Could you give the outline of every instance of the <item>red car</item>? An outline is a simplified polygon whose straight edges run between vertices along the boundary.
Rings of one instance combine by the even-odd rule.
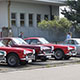
[[[40,59],[43,61],[45,61],[50,57],[53,55],[54,55],[53,50],[55,48],[44,47],[46,46],[40,45],[31,45],[26,42],[22,39],[20,38],[11,37],[7,37],[5,38],[1,38],[0,40],[3,44],[4,42],[6,46],[17,47],[26,48],[35,49],[35,60]],[[52,53],[51,54],[51,52],[52,52]]]
[[[77,54],[75,50],[75,47],[71,46],[62,45],[58,44],[54,44],[50,43],[45,39],[41,37],[32,37],[28,38],[23,39],[29,44],[33,44],[34,46],[34,44],[48,46],[54,46],[54,55],[55,59],[59,60],[64,59],[68,59],[72,56],[75,56]]]
[[[35,60],[35,55],[34,57],[35,51],[33,49],[29,49],[17,48],[7,47],[3,44],[0,42],[0,62],[4,61],[8,63],[9,66],[14,67],[12,66],[17,66],[21,64],[24,65],[22,64],[26,64],[26,62],[33,60]]]

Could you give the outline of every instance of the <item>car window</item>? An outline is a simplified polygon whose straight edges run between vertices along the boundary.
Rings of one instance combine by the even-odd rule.
[[[75,43],[75,41],[73,40],[68,40],[68,44],[70,44],[74,45]]]
[[[29,44],[30,44],[31,40],[24,40]]]
[[[4,45],[8,46],[8,44],[9,40],[0,40]]]
[[[32,39],[30,42],[30,44],[38,44],[39,40],[35,39]]]
[[[66,40],[62,43],[64,44],[68,44],[68,40]]]

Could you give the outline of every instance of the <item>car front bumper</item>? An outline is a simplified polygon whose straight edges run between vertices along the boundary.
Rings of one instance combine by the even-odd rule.
[[[76,56],[77,54],[77,52],[70,52],[65,55],[72,56]]]
[[[54,52],[52,53],[48,53],[42,54],[38,54],[39,58],[40,57],[44,56],[43,57],[45,56],[47,58],[52,58],[50,57],[54,56]]]
[[[28,62],[29,63],[33,61],[31,60],[35,60],[35,55],[30,55],[32,56],[26,56],[25,58],[21,58],[21,60],[24,60]]]

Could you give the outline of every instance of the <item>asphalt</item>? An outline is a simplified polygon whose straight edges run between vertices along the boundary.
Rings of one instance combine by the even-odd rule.
[[[30,70],[16,71],[14,72],[0,73],[0,80],[80,80],[80,64],[77,64],[73,65],[69,65],[57,67],[47,68],[36,69]]]
[[[9,67],[8,65],[4,63],[0,63],[0,73],[14,72],[17,71],[30,70],[38,69],[43,68],[56,67],[68,65],[75,64],[80,64],[80,58],[70,58],[70,60],[61,60],[57,61],[59,60],[54,60],[54,58],[53,58],[49,60],[48,60],[45,62],[39,61],[30,63],[24,66],[13,67]]]

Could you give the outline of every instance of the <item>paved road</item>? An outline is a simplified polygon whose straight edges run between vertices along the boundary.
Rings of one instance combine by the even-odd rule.
[[[42,68],[46,68],[47,66],[47,68],[51,67],[64,66],[65,65],[78,64],[80,63],[80,58],[72,58],[69,60],[62,60],[56,61],[58,60],[51,59],[45,62],[41,62],[41,61],[34,62],[30,64],[24,66],[12,67],[8,67],[7,64],[3,63],[0,63],[0,73],[10,72],[17,71],[29,70]]]
[[[45,68],[39,69],[29,70],[17,71],[5,73],[0,73],[0,80],[80,80],[80,64],[76,64],[74,65],[70,65],[57,67],[49,68]]]

